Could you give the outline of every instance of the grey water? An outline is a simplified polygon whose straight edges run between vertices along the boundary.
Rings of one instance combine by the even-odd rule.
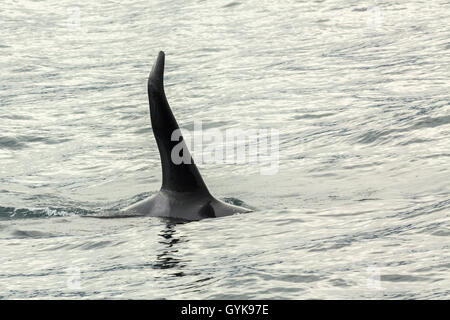
[[[228,299],[446,299],[450,298],[450,5],[448,0],[424,1],[368,1],[344,0],[291,1],[240,0],[98,1],[94,2],[6,0],[0,12],[0,264],[0,299]],[[204,126],[224,132],[228,129],[271,129],[279,133],[277,169],[273,174],[262,174],[260,163],[203,163],[198,167],[211,192],[220,199],[254,208],[252,213],[179,224],[158,218],[97,219],[82,217],[125,207],[158,191],[161,183],[160,158],[150,126],[146,79],[159,50],[166,51],[165,92],[181,127],[192,128],[199,119]]]

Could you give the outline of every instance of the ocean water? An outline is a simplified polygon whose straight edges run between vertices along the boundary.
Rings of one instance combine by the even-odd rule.
[[[0,15],[0,298],[167,299],[446,299],[450,298],[450,5],[448,0],[424,1],[233,1],[98,1],[94,2],[6,0]],[[158,218],[96,219],[81,217],[127,206],[159,190],[161,182],[160,159],[149,121],[146,79],[159,49],[166,52],[165,92],[181,127],[191,130],[199,120],[208,129],[274,130],[279,135],[275,172],[262,175],[260,162],[224,163],[220,161],[198,165],[211,192],[220,199],[254,208],[252,213],[181,224]],[[194,152],[194,158],[202,158],[202,152]]]

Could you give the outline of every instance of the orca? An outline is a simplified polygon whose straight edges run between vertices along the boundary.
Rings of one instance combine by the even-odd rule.
[[[228,216],[233,214],[250,212],[250,209],[226,203],[217,199],[211,195],[191,155],[181,134],[178,141],[172,141],[172,133],[179,127],[166,98],[163,81],[165,60],[164,52],[160,51],[148,78],[148,93],[151,123],[154,136],[156,140],[160,155],[162,170],[162,185],[159,192],[120,211],[119,216],[148,216],[172,218],[178,220],[194,221],[209,218]],[[182,157],[189,160],[177,164],[172,161],[171,153],[174,147],[179,143],[183,144]]]

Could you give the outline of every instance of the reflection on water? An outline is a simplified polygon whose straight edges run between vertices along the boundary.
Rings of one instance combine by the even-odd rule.
[[[161,253],[157,254],[156,262],[153,266],[154,268],[163,269],[175,269],[173,268],[182,269],[185,265],[185,261],[179,258],[183,254],[180,254],[178,249],[176,245],[181,242],[185,242],[189,241],[183,236],[178,235],[176,229],[177,223],[169,222],[165,226],[158,235],[163,239],[157,242],[164,245],[163,250],[162,248]],[[175,276],[179,277],[185,274],[181,271],[172,274]]]

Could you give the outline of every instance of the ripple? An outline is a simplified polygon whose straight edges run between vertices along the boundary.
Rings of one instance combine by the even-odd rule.
[[[450,114],[449,116],[435,117],[429,117],[422,119],[412,126],[404,130],[407,131],[420,129],[427,128],[432,128],[444,125],[450,124]]]
[[[0,149],[19,150],[29,148],[29,143],[33,143],[40,142],[50,145],[63,143],[72,140],[68,138],[53,139],[47,137],[37,136],[21,135],[16,137],[8,137],[6,136],[0,137]]]
[[[223,8],[228,8],[235,7],[241,5],[241,3],[239,2],[233,1],[235,2],[231,2],[223,6]]]
[[[84,250],[89,250],[101,248],[109,247],[114,243],[111,241],[90,241],[82,244],[78,244],[71,247],[74,248],[78,248]]]
[[[440,229],[442,230],[438,230],[432,233],[432,235],[437,236],[446,237],[450,236],[450,229]]]
[[[293,116],[295,117],[293,118],[297,120],[302,119],[319,119],[325,117],[333,116],[335,114],[333,113],[324,113],[320,114],[307,114]]]
[[[436,118],[429,117],[422,119],[418,121],[414,124],[405,128],[398,128],[382,130],[370,130],[358,137],[358,143],[368,144],[376,142],[385,142],[390,139],[398,137],[400,135],[392,135],[395,133],[402,133],[429,128],[433,128],[449,124],[450,122],[450,116],[445,116],[441,117],[434,117]]]
[[[57,236],[50,233],[40,231],[30,230],[14,230],[11,234],[13,238],[17,238],[21,239],[26,238],[47,238],[53,237]]]
[[[416,276],[411,275],[393,274],[384,274],[382,275],[381,276],[381,281],[394,282],[418,282],[429,281],[429,279],[427,278]]]
[[[76,215],[86,215],[94,213],[95,211],[87,209],[81,208],[75,208],[71,207],[63,208],[52,207],[38,208],[24,208],[4,207],[0,206],[0,219],[20,219],[37,218],[60,217]]]
[[[2,138],[0,135],[0,149],[18,150],[27,148],[27,145],[19,140],[19,139],[12,137],[7,137],[3,136]]]

